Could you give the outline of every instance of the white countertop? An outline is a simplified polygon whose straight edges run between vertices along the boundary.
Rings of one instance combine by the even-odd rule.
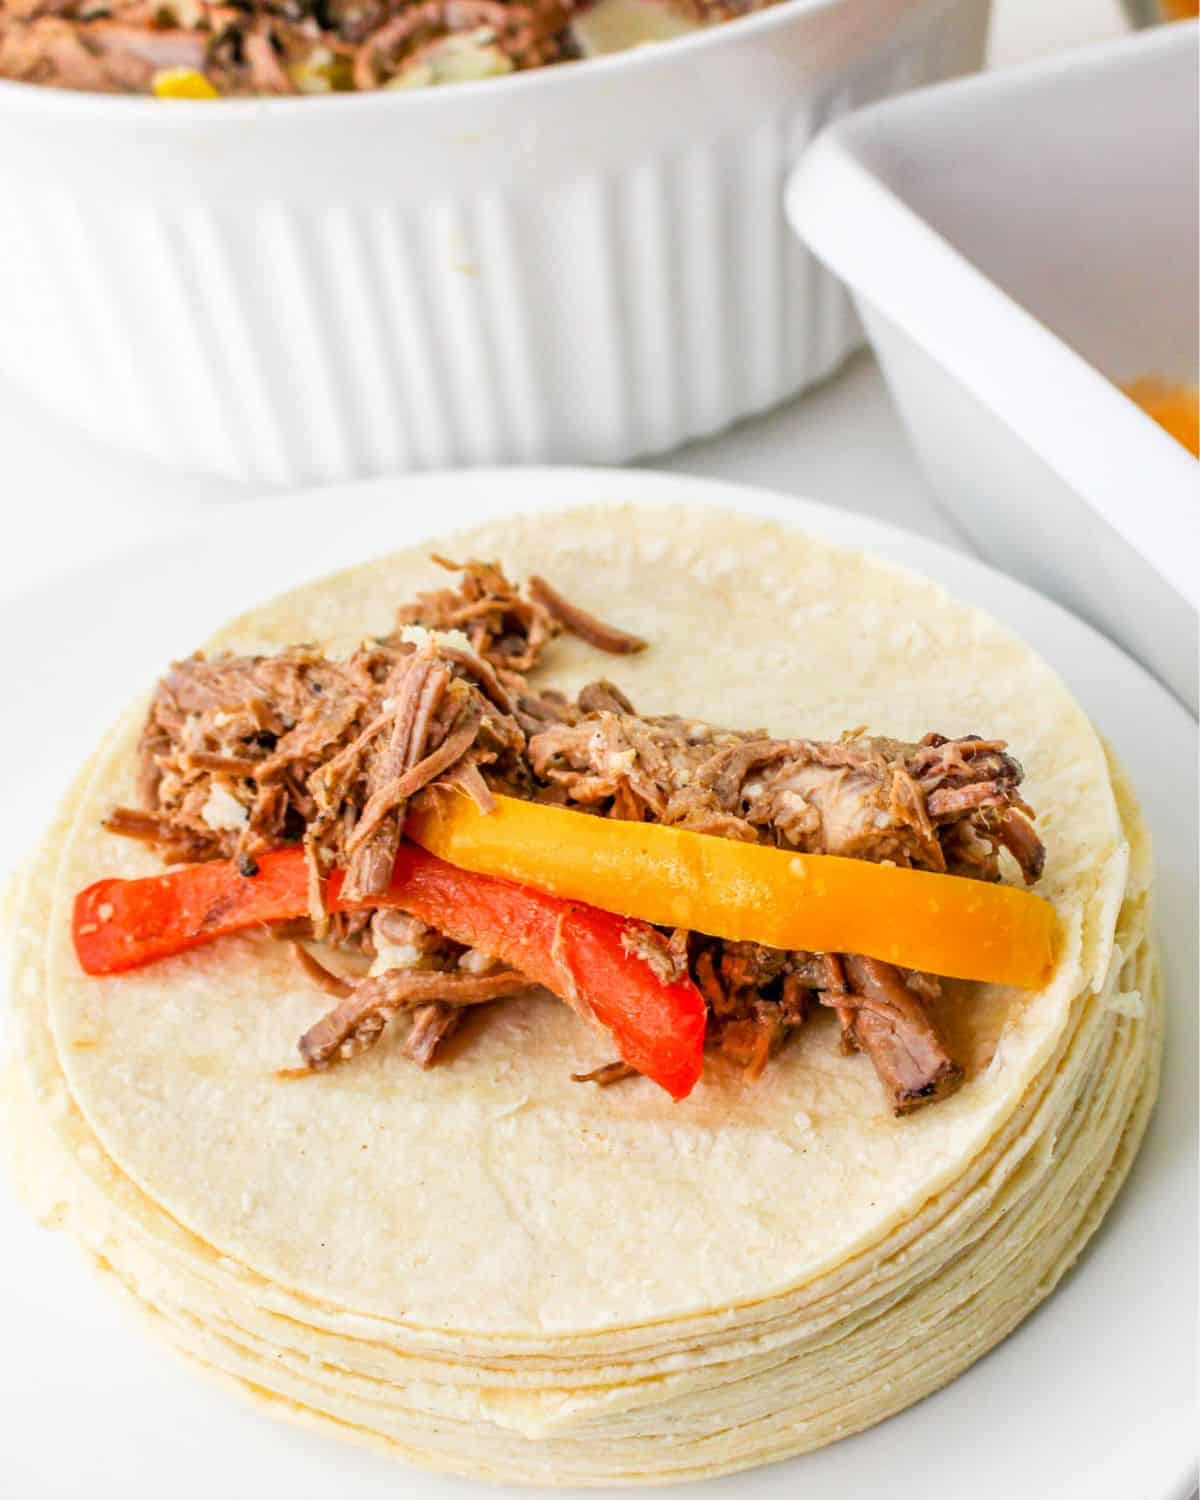
[[[0,595],[18,592],[63,570],[95,561],[114,551],[192,521],[200,509],[243,501],[257,492],[230,480],[178,472],[105,448],[68,429],[9,388],[0,385],[0,452],[4,454],[7,542],[0,550]],[[922,477],[871,355],[861,354],[830,382],[775,412],[658,460],[657,465],[696,475],[739,480],[844,505],[945,542],[968,546],[940,510]],[[1126,27],[1117,0],[996,0],[990,58],[996,67],[1118,35]]]

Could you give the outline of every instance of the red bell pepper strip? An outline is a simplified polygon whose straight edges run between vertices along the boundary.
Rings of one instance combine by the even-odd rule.
[[[342,901],[340,871],[328,880],[324,899],[330,912],[377,905],[400,908],[456,941],[481,949],[517,969],[608,1030],[622,1059],[679,1100],[691,1092],[701,1072],[706,1016],[705,1002],[689,977],[665,984],[647,963],[624,945],[626,935],[650,931],[643,923],[488,876],[461,870],[406,842],[401,845],[388,890],[363,901]],[[203,863],[142,879],[104,879],[78,894],[74,907],[73,938],[79,962],[88,975],[112,975],[178,953],[243,928],[306,915],[308,873],[301,849],[282,849],[258,857],[258,874],[246,878],[230,862]]]

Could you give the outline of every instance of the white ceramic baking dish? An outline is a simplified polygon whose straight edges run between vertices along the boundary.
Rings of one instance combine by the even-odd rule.
[[[800,166],[787,192],[791,221],[818,257],[848,283],[922,461],[944,504],[988,557],[1073,607],[1131,649],[1196,711],[1197,609],[1200,605],[1200,465],[1121,394],[1116,385],[1147,374],[1195,381],[1198,361],[1197,26],[1173,26],[1029,67],[938,88],[866,111],[826,133]]]
[[[990,0],[788,0],[773,9],[660,46],[502,79],[409,93],[201,103],[73,94],[0,83],[0,372],[97,437],[174,463],[277,485],[443,465],[557,460],[617,462],[714,431],[827,375],[862,337],[846,296],[788,234],[780,200],[787,170],[823,124],[866,101],[979,66]]]

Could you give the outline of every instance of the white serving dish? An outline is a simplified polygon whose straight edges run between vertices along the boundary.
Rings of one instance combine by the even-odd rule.
[[[828,375],[862,337],[847,297],[788,234],[780,200],[786,172],[821,126],[866,101],[979,66],[990,0],[787,0],[773,9],[660,46],[502,79],[408,93],[198,103],[78,94],[0,82],[0,292],[6,309],[0,372],[96,437],[180,465],[281,486],[449,464],[566,460],[618,462],[713,432]]]
[[[1120,393],[1115,384],[1148,374],[1197,379],[1197,25],[1181,24],[1032,66],[931,90],[868,110],[828,131],[805,158],[787,190],[791,222],[818,257],[848,284],[915,445],[943,503],[990,559],[1062,600],[1122,642],[1197,711],[1197,609],[1200,605],[1200,471],[1195,460]]]

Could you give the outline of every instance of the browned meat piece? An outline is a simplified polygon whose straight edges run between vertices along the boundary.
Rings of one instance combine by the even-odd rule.
[[[446,36],[485,29],[495,45],[517,68],[534,67],[557,61],[563,54],[563,33],[569,9],[550,0],[526,4],[509,0],[420,0],[393,14],[374,32],[365,38],[355,57],[353,72],[354,86],[361,91],[377,88],[421,62]]]
[[[515,711],[514,700],[500,679],[496,670],[486,659],[471,652],[460,650],[443,640],[439,646],[441,656],[460,670],[463,675],[478,685],[484,696],[499,709],[502,714],[510,717]]]
[[[930,736],[918,745],[854,734],[839,742],[772,739],[762,734],[725,731],[678,718],[643,719],[604,705],[573,722],[556,724],[530,737],[529,756],[536,778],[564,794],[566,802],[618,817],[646,818],[717,835],[770,843],[806,852],[834,854],[998,879],[1000,847],[1011,848],[1027,877],[1038,870],[1040,845],[1018,793],[1023,771],[1000,742]]]
[[[940,980],[935,976],[915,969],[897,968],[897,972],[907,987],[923,1001],[937,1001],[942,993]]]
[[[253,92],[265,96],[284,96],[297,93],[297,88],[282,60],[283,49],[270,28],[262,26],[246,26],[241,33],[241,49],[250,87]]]
[[[770,1056],[782,1046],[790,1032],[806,1022],[810,992],[827,974],[821,958],[810,954],[775,950],[752,943],[697,939],[690,945],[695,949],[690,970],[711,1011],[708,1042],[743,1068],[748,1082],[758,1077]]]
[[[864,1051],[869,1055],[898,1115],[953,1092],[962,1081],[962,1071],[948,1054],[922,1002],[938,995],[937,979],[857,956],[783,952],[748,943],[709,942],[700,948],[692,962],[692,974],[711,1010],[709,1042],[742,1068],[748,1081],[758,1077],[768,1059],[807,1018],[813,994],[840,1016],[843,1052]]]
[[[954,1092],[963,1082],[963,1070],[950,1056],[919,998],[897,969],[887,963],[854,955],[843,957],[850,995],[841,1001],[839,1009],[851,1011],[853,1040],[868,1054],[888,1092],[896,1115],[903,1115]]]
[[[578,706],[569,701],[565,695],[552,689],[545,689],[535,692],[531,689],[517,694],[515,714],[528,737],[553,724],[575,722],[579,716]]]
[[[310,783],[320,814],[312,835],[318,842],[324,833],[332,833],[334,858],[347,864],[346,890],[356,897],[366,897],[386,888],[399,842],[408,800],[426,785],[461,768],[469,756],[476,767],[521,752],[525,737],[516,722],[499,714],[474,684],[457,675],[432,642],[399,661],[384,686],[384,729],[364,744],[353,761],[315,773]]]
[[[692,975],[713,1017],[720,1018],[733,1014],[735,1008],[728,997],[717,972],[717,947],[705,946],[696,955],[692,964]]]
[[[486,806],[492,795],[478,774],[478,764],[495,765],[500,782],[525,746],[524,732],[497,704],[510,701],[491,668],[465,653],[397,641],[373,643],[344,663],[331,662],[309,648],[294,648],[271,658],[195,658],[176,664],[158,686],[142,737],[139,787],[148,812],[139,817],[124,811],[110,824],[116,831],[154,842],[171,858],[236,857],[252,875],[256,852],[304,836],[315,881],[336,864],[347,866],[351,890],[367,894],[387,884],[408,799],[431,781],[456,777]]]
[[[728,991],[750,990],[757,995],[782,978],[789,965],[790,954],[786,951],[764,947],[756,943],[727,941],[722,944],[718,967],[723,987]]]
[[[463,574],[459,587],[426,593],[397,613],[398,625],[419,625],[431,629],[464,631],[476,653],[504,674],[527,674],[537,666],[546,643],[565,629],[604,651],[621,654],[643,650],[646,643],[597,619],[568,601],[543,578],[531,578],[524,598],[496,564],[474,560],[460,565],[435,556],[441,566]]]
[[[791,972],[784,975],[780,989],[779,1003],[780,1017],[785,1026],[793,1028],[803,1025],[809,1014],[812,988],[799,973]],[[792,955],[794,961],[799,955]]]
[[[447,961],[441,967],[452,966],[464,950],[461,945],[447,939],[410,914],[395,908],[379,908],[370,917],[371,951],[377,954],[382,947],[402,947],[413,950],[419,955],[443,958]]]
[[[268,929],[272,936],[293,943],[319,939],[323,947],[341,949],[358,954],[372,954],[374,950],[369,931],[373,913],[367,909],[357,911],[334,913],[325,918],[318,934],[311,917],[289,919],[269,924]]]
[[[0,77],[88,92],[147,92],[155,71],[173,67],[204,68],[208,37],[202,32],[179,28],[128,24],[102,15],[90,20],[58,15],[43,15],[26,22],[0,9]]]
[[[588,1072],[571,1074],[572,1081],[579,1083],[593,1083],[602,1088],[608,1087],[629,1077],[639,1076],[636,1069],[619,1059]]]
[[[740,743],[744,736],[718,730],[699,721],[670,717],[647,719],[603,709],[572,723],[561,723],[532,736],[527,753],[536,780],[561,789],[568,803],[611,814],[619,793],[623,793],[626,804],[647,821],[668,821],[670,799],[689,784],[698,767],[715,757],[721,750]],[[753,839],[758,836],[748,827],[744,836]]]
[[[144,807],[168,824],[171,838],[197,838],[213,846],[213,857],[255,853],[301,834],[316,810],[305,784],[308,777],[353,734],[379,690],[350,664],[332,663],[309,648],[297,646],[274,657],[192,659],[174,664],[157,686],[140,744],[139,794]]]
[[[221,839],[212,833],[204,834],[176,825],[172,820],[135,809],[117,807],[106,818],[103,825],[108,832],[155,845],[167,863],[188,863],[203,862],[224,857],[227,851]]]
[[[390,878],[403,824],[405,797],[401,788],[409,779],[405,774],[426,761],[437,715],[452,681],[452,674],[431,649],[423,649],[399,660],[387,684],[386,733],[379,733],[365,754],[364,803],[344,846],[347,860],[346,891],[353,900],[384,891]],[[341,798],[334,802],[321,800],[326,785],[318,772],[315,789],[321,812],[332,819],[340,810]]]
[[[57,15],[68,12],[73,8],[74,0],[5,0],[4,9],[7,15],[13,19],[28,22],[39,17]]]
[[[420,1005],[412,1011],[410,1030],[404,1040],[402,1051],[424,1069],[432,1066],[442,1043],[448,1039],[459,1026],[464,1011],[439,1003]]]
[[[664,984],[674,984],[687,973],[687,962],[686,951],[681,952],[677,944],[674,948],[670,941],[653,928],[631,928],[622,933],[621,944],[625,951],[641,959]]]
[[[371,946],[369,930],[373,914],[368,910],[334,913],[323,920],[321,940],[325,945],[353,952],[371,951]]]
[[[615,685],[605,679],[600,679],[585,686],[580,692],[577,699],[577,705],[579,712],[586,715],[605,711],[616,714],[635,716],[634,707],[626,695]],[[568,720],[567,714],[557,715],[559,721]]]
[[[523,674],[537,667],[544,647],[561,629],[545,609],[522,596],[497,565],[473,559],[461,565],[440,557],[433,558],[440,566],[463,575],[458,589],[448,588],[419,595],[412,604],[400,608],[396,617],[398,626],[417,625],[436,630],[458,629],[466,635],[477,655],[502,671]]]
[[[353,989],[353,984],[326,967],[299,942],[293,941],[289,945],[293,955],[302,971],[327,993],[340,1000],[349,996]]]
[[[854,1009],[845,1003],[848,991],[844,966],[841,956],[836,954],[809,955],[811,961],[802,968],[821,1003],[835,1010],[840,1024],[840,1047],[843,1055],[854,1055],[859,1049],[854,1030]]]
[[[534,575],[529,579],[529,593],[532,600],[546,609],[563,628],[595,648],[611,654],[636,654],[646,649],[647,642],[641,638],[606,624],[569,601],[541,577]]]
[[[407,969],[392,969],[354,984],[338,1004],[302,1036],[298,1045],[302,1057],[309,1068],[320,1070],[337,1060],[352,1058],[373,1045],[392,1016],[402,1009],[455,1009],[483,1003],[530,989],[530,981],[514,970],[502,969],[479,975],[462,971],[449,973]]]
[[[750,1083],[758,1079],[770,1057],[782,1044],[788,1029],[777,1006],[761,1000],[754,1005],[752,1015],[736,1017],[721,1024],[715,1041],[722,1054],[742,1067],[745,1080]]]
[[[486,815],[494,810],[496,805],[494,795],[474,762],[464,757],[454,768],[439,778],[439,784],[448,787],[457,787],[468,795],[481,813]]]
[[[1032,885],[1039,880],[1044,870],[1046,854],[1045,848],[1024,811],[1014,806],[1002,809],[992,825],[999,840],[1010,852],[1020,867],[1026,883]]]

